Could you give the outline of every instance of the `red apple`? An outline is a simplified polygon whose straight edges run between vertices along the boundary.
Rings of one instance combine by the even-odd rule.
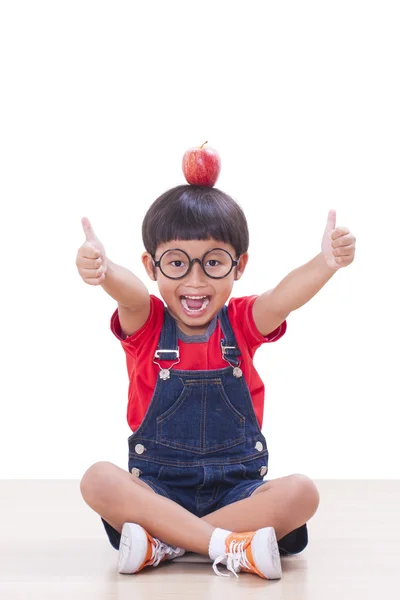
[[[185,152],[182,162],[182,167],[185,178],[189,184],[208,187],[213,187],[216,182],[220,172],[221,166],[221,162],[220,157],[217,151],[211,147],[203,147],[209,142],[205,142],[202,146],[191,148]]]

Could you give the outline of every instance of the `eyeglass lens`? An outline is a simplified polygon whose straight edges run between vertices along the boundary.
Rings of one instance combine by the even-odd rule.
[[[205,254],[202,261],[205,272],[212,277],[222,277],[229,273],[232,267],[232,257],[228,252],[222,249],[213,249]],[[187,255],[183,252],[179,250],[169,250],[161,257],[160,266],[162,272],[169,277],[176,278],[184,276],[188,271],[190,266],[190,262]]]

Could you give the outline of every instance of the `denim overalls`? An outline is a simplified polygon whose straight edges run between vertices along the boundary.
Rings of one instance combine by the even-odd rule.
[[[157,493],[176,502],[197,516],[202,517],[224,506],[248,497],[261,485],[265,483],[263,479],[268,471],[268,450],[266,442],[258,424],[249,390],[240,367],[240,354],[225,305],[217,315],[224,336],[221,342],[222,357],[228,362],[226,368],[215,370],[182,371],[172,367],[179,363],[178,335],[175,321],[166,309],[163,326],[154,358],[160,369],[155,390],[147,412],[139,428],[128,438],[129,450],[129,471],[143,480]],[[282,554],[300,552],[307,544],[307,526],[303,526],[281,539],[278,544]],[[118,532],[102,519],[112,545],[118,549],[120,538]],[[159,364],[159,360],[172,362],[167,370]]]

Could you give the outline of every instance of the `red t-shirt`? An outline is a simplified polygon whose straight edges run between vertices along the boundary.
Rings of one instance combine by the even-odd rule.
[[[145,324],[132,335],[122,340],[118,309],[112,314],[110,327],[113,333],[120,341],[125,353],[129,380],[127,418],[131,431],[137,430],[145,415],[153,395],[160,368],[153,361],[154,353],[157,348],[164,318],[164,302],[151,294],[151,304],[149,316]],[[264,404],[264,385],[253,364],[252,359],[257,348],[266,342],[275,342],[286,333],[287,324],[284,320],[276,330],[265,337],[260,334],[256,327],[252,314],[252,307],[257,295],[239,298],[232,298],[228,304],[228,316],[242,355],[240,366],[249,389],[258,423],[262,427]],[[225,368],[229,365],[222,357],[220,342],[223,336],[219,320],[214,318],[204,336],[187,336],[178,329],[178,345],[180,353],[180,362],[171,369],[184,370],[208,370]],[[169,368],[172,361],[163,361],[156,359],[162,367]]]

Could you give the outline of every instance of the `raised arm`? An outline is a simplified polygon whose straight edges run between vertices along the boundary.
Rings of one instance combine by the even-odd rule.
[[[78,270],[83,280],[90,285],[100,285],[118,304],[118,311],[122,332],[126,336],[130,335],[136,331],[145,323],[150,311],[150,298],[147,288],[140,279],[127,269],[112,262],[107,256],[103,245],[94,232],[89,220],[84,217],[81,222],[87,239],[79,249],[76,260]]]
[[[253,316],[257,329],[265,336],[276,329],[287,317],[293,311],[304,305],[329,281],[336,271],[349,265],[354,259],[356,237],[345,227],[336,227],[336,211],[330,210],[321,246],[322,251],[310,261],[288,274],[275,288],[260,295],[253,304]]]

